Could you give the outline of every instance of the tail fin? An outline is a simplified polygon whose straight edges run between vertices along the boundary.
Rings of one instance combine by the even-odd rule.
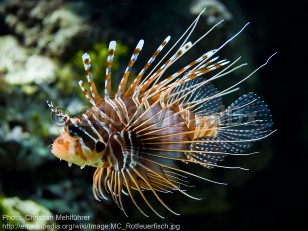
[[[227,149],[235,153],[240,153],[244,151],[244,149],[250,147],[252,142],[256,141],[261,139],[271,132],[271,128],[273,124],[272,121],[270,112],[266,104],[255,94],[251,92],[242,96],[228,107],[225,111],[221,113],[220,120],[220,128],[218,134],[218,140],[225,141],[229,142],[224,143]]]
[[[254,93],[249,93],[242,96],[233,103],[225,110],[218,115],[218,123],[217,132],[215,137],[199,137],[191,144],[190,148],[192,152],[187,154],[189,158],[200,164],[208,166],[208,167],[216,165],[217,161],[221,161],[225,156],[239,153],[243,153],[245,149],[249,148],[253,142],[261,139],[267,136],[271,131],[272,125],[273,125],[270,112],[266,104]]]

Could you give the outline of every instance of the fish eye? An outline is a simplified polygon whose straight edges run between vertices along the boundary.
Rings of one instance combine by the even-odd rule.
[[[105,148],[105,144],[99,141],[98,141],[96,145],[96,152],[98,152],[98,153],[104,150]]]
[[[79,125],[73,124],[68,126],[68,131],[69,135],[76,138],[77,137],[81,137],[84,133],[82,129]]]

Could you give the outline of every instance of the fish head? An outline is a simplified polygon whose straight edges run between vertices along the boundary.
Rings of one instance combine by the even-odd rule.
[[[105,144],[101,142],[95,143],[91,138],[91,134],[87,133],[85,128],[82,122],[79,118],[71,118],[70,122],[65,126],[64,130],[54,141],[51,147],[51,151],[55,156],[61,160],[64,160],[68,162],[69,166],[71,166],[71,164],[75,164],[82,167],[82,168],[87,165],[95,167],[99,167],[103,164],[101,159],[105,149]]]

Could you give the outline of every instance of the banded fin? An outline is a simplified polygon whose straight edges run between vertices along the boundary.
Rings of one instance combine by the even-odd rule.
[[[169,41],[171,37],[169,35],[162,43],[154,53],[148,61],[140,72],[135,79],[132,84],[126,92],[125,91],[124,97],[128,97],[131,96],[134,91],[139,84],[143,76],[146,71],[151,65],[155,60],[156,58],[166,45]]]
[[[149,89],[149,92],[154,92],[158,90],[162,91],[166,90],[166,89],[171,86],[165,86],[169,83],[174,80],[179,76],[185,72],[187,72],[182,79],[183,81],[178,81],[174,84],[182,85],[184,83],[184,80],[192,79],[194,78],[189,78],[191,71],[189,72],[188,70],[204,61],[208,59],[214,54],[215,54],[215,50],[210,50],[212,51],[209,51],[204,54],[197,59],[192,62],[170,76],[166,79],[157,84]],[[207,63],[207,64],[211,63],[212,60]],[[152,95],[148,96],[151,97],[151,96]]]
[[[199,105],[197,104],[189,110],[195,113],[202,115],[211,115],[218,112],[221,108],[222,104],[221,97],[214,97],[220,93],[210,82],[204,84],[196,90],[195,90],[198,86],[198,85],[202,84],[205,80],[201,78],[197,78],[192,80],[185,82],[185,84],[178,86],[172,90],[170,95],[168,96],[167,105],[171,105],[174,102],[178,100],[178,106],[184,109],[188,109],[191,104],[196,102],[201,99],[208,98],[212,98]]]
[[[82,56],[82,58],[85,70],[87,77],[88,83],[90,87],[90,92],[92,97],[95,102],[99,101],[101,98],[97,90],[97,88],[94,81],[92,77],[91,64],[91,59],[89,54],[88,53],[84,53]],[[80,88],[82,84],[80,82]],[[81,88],[82,90],[84,89],[82,88]]]
[[[111,78],[112,66],[114,57],[114,53],[116,49],[116,41],[111,41],[109,44],[109,46],[107,60],[106,74],[105,81],[105,92],[104,90],[105,95],[105,99],[108,99],[112,97],[113,95],[111,87]]]
[[[135,89],[135,93],[139,93],[137,94],[141,96],[145,95],[145,92],[149,92],[148,93],[151,91],[151,87],[149,90],[148,88],[154,81],[154,85],[156,84],[161,77],[164,72],[179,58],[182,56],[191,48],[192,44],[191,42],[187,42],[184,46],[179,48],[179,50],[166,61],[163,65],[159,67],[157,71],[148,78],[147,80],[142,83]]]
[[[136,61],[142,49],[144,44],[144,40],[140,40],[137,45],[135,49],[127,66],[120,83],[118,89],[116,96],[117,97],[121,97],[123,93],[125,90],[128,78],[132,68]]]

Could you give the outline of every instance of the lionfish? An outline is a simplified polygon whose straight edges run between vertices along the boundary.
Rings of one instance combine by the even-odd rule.
[[[103,192],[103,184],[106,192],[110,194],[114,201],[125,214],[122,198],[123,194],[129,196],[134,204],[144,216],[149,216],[141,209],[134,196],[134,191],[138,192],[149,208],[158,216],[162,217],[153,207],[146,196],[146,191],[152,192],[158,201],[167,209],[177,215],[161,198],[159,192],[172,193],[177,191],[191,198],[198,199],[188,194],[183,188],[188,185],[187,176],[191,176],[219,184],[224,184],[206,178],[180,168],[178,162],[192,163],[209,168],[241,168],[220,165],[219,162],[229,155],[250,155],[255,153],[244,153],[245,149],[251,146],[252,142],[262,139],[272,134],[272,122],[270,112],[266,104],[254,93],[249,93],[242,96],[228,107],[222,110],[222,96],[238,90],[237,86],[247,79],[259,69],[265,65],[272,56],[262,65],[242,80],[222,91],[218,91],[212,84],[213,81],[226,75],[246,64],[235,66],[239,58],[233,62],[218,59],[216,55],[221,49],[243,31],[247,24],[237,33],[218,48],[206,52],[199,57],[171,75],[165,76],[164,74],[168,68],[181,58],[216,27],[223,21],[218,23],[193,43],[188,40],[195,28],[203,11],[202,11],[179,39],[166,53],[154,67],[150,68],[153,63],[170,40],[170,35],[163,41],[135,78],[131,85],[127,87],[128,77],[144,45],[144,40],[139,41],[129,61],[119,85],[116,93],[112,92],[111,83],[112,67],[116,45],[115,41],[110,42],[109,47],[105,80],[104,97],[100,96],[91,74],[91,57],[86,53],[82,56],[88,84],[88,90],[82,80],[79,81],[79,86],[92,107],[84,112],[81,116],[72,118],[54,107],[51,101],[46,101],[52,113],[64,120],[65,124],[64,130],[53,142],[51,152],[57,157],[68,162],[69,166],[73,164],[83,167],[91,166],[96,168],[93,178],[93,193],[96,200],[107,199]],[[222,69],[217,73],[212,75],[208,78],[203,78],[205,74],[212,72],[217,69]]]

